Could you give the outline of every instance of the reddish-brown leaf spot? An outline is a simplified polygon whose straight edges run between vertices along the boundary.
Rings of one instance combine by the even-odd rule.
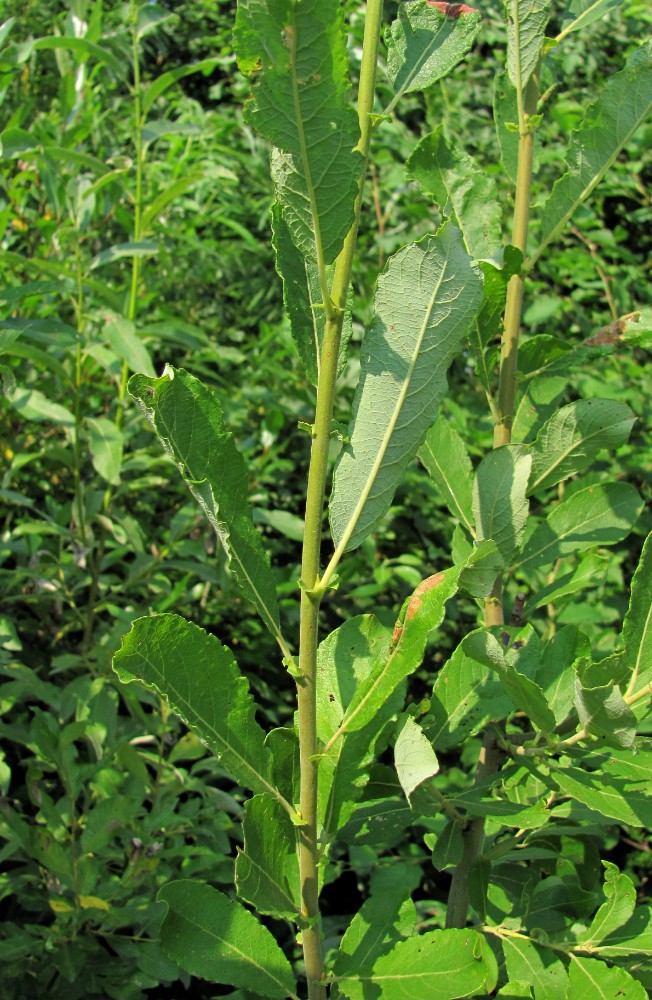
[[[405,621],[411,620],[421,606],[421,596],[439,585],[445,578],[444,573],[437,573],[429,577],[420,584],[416,589],[409,602],[405,617]]]
[[[449,3],[442,0],[427,0],[428,5],[435,7],[447,16],[454,19],[458,18],[460,14],[475,12],[478,10],[464,3]]]

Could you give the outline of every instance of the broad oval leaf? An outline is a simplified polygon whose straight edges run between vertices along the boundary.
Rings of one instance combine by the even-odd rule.
[[[555,239],[577,208],[592,192],[640,124],[646,120],[652,110],[652,40],[649,40],[630,56],[624,69],[609,80],[597,101],[589,106],[580,127],[573,132],[566,160],[569,169],[555,184],[547,201],[543,207],[539,245],[530,263],[538,258],[547,244]]]
[[[267,794],[254,796],[246,802],[243,826],[244,847],[238,850],[236,865],[236,884],[238,895],[255,907],[257,912],[276,916],[296,919],[300,911],[299,873],[295,843],[299,828],[293,825],[288,813],[275,798]]]
[[[610,862],[602,862],[606,869],[605,875],[604,892],[607,901],[599,908],[587,930],[579,937],[579,941],[586,947],[592,948],[599,944],[603,939],[626,923],[634,913],[636,898],[636,890],[630,878],[618,870],[617,866]]]
[[[197,626],[172,613],[136,619],[113,659],[113,667],[124,684],[137,680],[166,698],[171,707],[210,748],[239,783],[255,792],[268,792],[287,806],[272,782],[272,758],[264,743],[264,734],[255,718],[255,706],[246,678],[241,675],[232,653],[213,636]]]
[[[207,884],[188,879],[171,882],[160,890],[157,898],[169,907],[160,932],[161,945],[166,954],[188,972],[211,982],[231,985],[253,991],[254,995],[284,1000],[288,997],[297,1000],[295,981],[290,964],[269,930],[258,922],[255,916],[243,906]]]
[[[507,445],[490,451],[478,466],[473,486],[473,510],[477,540],[493,539],[497,546],[505,566],[509,567],[514,553],[522,541],[527,519],[529,506],[526,495],[532,460],[529,450],[524,445]]]
[[[550,16],[551,0],[505,0],[504,6],[507,16],[508,39],[507,60],[507,70],[509,78],[515,88],[525,87],[537,65],[545,37],[545,30]]]
[[[353,414],[349,429],[350,444],[346,446],[336,462],[330,508],[331,529],[336,546],[342,550],[354,548],[372,531],[388,510],[396,488],[409,461],[414,457],[429,426],[433,423],[447,386],[446,373],[482,301],[481,276],[464,249],[459,231],[447,223],[435,236],[428,236],[396,253],[379,279],[375,302],[376,315],[362,342],[361,374],[353,405]]]
[[[333,262],[353,221],[353,208],[363,164],[362,156],[354,150],[359,140],[358,120],[350,103],[351,90],[341,7],[337,0],[302,0],[301,4],[287,0],[239,0],[234,41],[241,70],[247,75],[256,75],[248,118],[257,130],[283,152],[275,166],[277,194],[296,246],[313,260]]]
[[[439,772],[439,763],[430,742],[419,725],[414,720],[411,716],[405,716],[400,726],[394,749],[394,758],[396,770],[402,787],[409,802],[412,792],[421,784]]]
[[[610,966],[598,959],[586,958],[571,954],[569,974],[568,998],[589,996],[594,1000],[612,1000],[616,997],[620,1000],[648,1000],[649,995],[645,987],[623,968]]]
[[[568,977],[564,964],[556,954],[527,939],[505,937],[502,942],[508,976],[512,980],[522,980],[530,984],[534,991],[534,996],[554,1000],[566,1000],[566,992],[568,984]]]
[[[635,415],[625,403],[603,399],[586,399],[568,404],[551,417],[541,429],[532,448],[532,468],[528,490],[531,495],[535,490],[552,486],[585,468],[597,452],[604,448],[615,449],[627,440],[636,419]]]
[[[129,390],[138,402],[157,433],[165,449],[179,469],[187,485],[204,511],[219,538],[241,587],[254,604],[271,633],[280,641],[279,619],[275,585],[261,538],[254,526],[247,497],[248,487],[245,463],[224,423],[221,407],[216,396],[198,380],[184,371],[167,366],[164,375],[158,379],[135,375],[129,382]]]
[[[113,421],[105,417],[87,418],[86,422],[89,435],[89,446],[94,469],[109,483],[116,485],[120,483],[120,473],[122,465],[124,438],[122,433]]]
[[[490,993],[496,983],[498,973],[496,960],[486,940],[477,931],[448,929],[434,931],[398,942],[391,951],[376,960],[370,973],[362,973],[357,976],[344,976],[338,979],[339,988],[349,1000],[363,1000],[373,991],[386,1000],[448,1000],[454,995],[457,999]]]
[[[523,572],[550,564],[561,556],[582,551],[593,546],[613,544],[622,540],[629,533],[643,506],[639,493],[629,483],[607,483],[589,487],[574,494],[553,510],[544,524],[540,525],[526,542],[520,561],[513,566]]]
[[[481,15],[477,10],[465,4],[452,6],[453,10],[449,13],[444,12],[438,4],[415,0],[400,5],[397,18],[386,32],[385,40],[387,45],[387,70],[396,95],[392,105],[405,93],[426,89],[450,72],[472,47],[481,27]]]

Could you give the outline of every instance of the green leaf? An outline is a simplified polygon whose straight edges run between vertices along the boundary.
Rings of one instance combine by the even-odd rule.
[[[356,731],[366,725],[382,707],[401,681],[416,669],[422,661],[429,633],[440,625],[443,619],[446,601],[456,593],[460,567],[455,567],[429,578],[417,587],[413,595],[405,604],[405,618],[397,628],[399,635],[386,656],[376,662],[373,669],[357,687],[346,711],[341,727],[348,731]]]
[[[444,750],[450,747],[461,745],[467,737],[480,731],[489,720],[505,718],[512,710],[512,703],[507,697],[491,668],[467,655],[462,642],[437,674],[430,702],[430,712],[424,725],[427,734],[436,750]]]
[[[432,854],[432,864],[439,871],[457,867],[463,857],[464,843],[460,823],[453,821],[449,821],[437,838]]]
[[[273,242],[276,258],[276,268],[283,281],[283,297],[297,351],[308,380],[316,386],[318,382],[325,322],[325,313],[317,268],[315,264],[300,253],[293,243],[289,228],[284,219],[279,205],[275,205],[272,211]],[[352,330],[351,312],[347,310],[344,319],[338,364],[338,376],[346,363],[348,344]],[[327,267],[326,272],[329,285],[333,274],[333,268]]]
[[[507,973],[511,980],[522,980],[532,986],[535,1000],[566,1000],[566,991],[568,983],[568,977],[563,963],[553,952],[525,939],[506,937],[501,941],[505,958]]]
[[[304,0],[299,4],[288,0],[243,0],[238,4],[235,32],[235,46],[241,72],[257,76],[253,86],[254,101],[247,110],[247,120],[282,152],[273,156],[273,170],[277,195],[296,246],[309,258],[330,263],[336,258],[353,220],[353,207],[363,166],[361,154],[353,150],[359,139],[357,116],[350,105],[351,91],[341,7],[337,0]]]
[[[626,825],[635,827],[652,826],[652,803],[649,796],[649,781],[637,783],[582,770],[577,767],[554,768],[550,775],[563,792],[604,816]]]
[[[526,617],[533,610],[547,604],[552,604],[578,591],[591,586],[600,586],[604,580],[607,564],[607,558],[597,553],[590,553],[580,561],[577,567],[557,577],[553,582],[531,594],[524,606],[524,613]]]
[[[579,936],[578,942],[588,949],[592,949],[603,941],[608,935],[622,927],[633,915],[636,902],[636,891],[630,878],[626,875],[620,873],[617,866],[607,861],[602,861],[606,870],[605,877],[604,891],[607,901],[599,908],[587,930]]]
[[[198,380],[184,371],[167,366],[165,373],[159,380],[138,375],[131,378],[129,388],[155,429],[165,449],[180,470],[184,480],[209,519],[228,557],[240,585],[249,599],[253,602],[270,632],[280,640],[278,609],[275,587],[268,559],[264,552],[261,537],[254,527],[247,498],[248,487],[245,463],[224,423],[220,404],[216,396]]]
[[[91,57],[99,62],[104,63],[116,72],[119,77],[123,77],[126,69],[125,63],[108,48],[93,43],[84,38],[57,36],[50,36],[37,39],[33,42],[33,50],[52,50],[63,49],[76,53],[80,64],[86,61]]]
[[[493,117],[503,165],[508,178],[515,184],[517,180],[518,156],[519,139],[518,132],[507,126],[518,122],[517,92],[505,70],[500,70],[495,74],[493,101]]]
[[[116,485],[120,483],[120,472],[122,465],[124,437],[113,421],[104,417],[86,419],[89,436],[89,445],[93,466],[100,476],[110,483]]]
[[[552,510],[545,523],[539,526],[525,543],[520,560],[513,567],[527,574],[533,569],[550,564],[562,556],[577,553],[593,546],[614,544],[626,537],[638,517],[643,505],[637,492],[630,484],[619,482],[592,486],[575,493]]]
[[[104,323],[104,335],[108,343],[117,356],[124,360],[132,372],[146,375],[151,378],[155,378],[155,372],[149,352],[138,336],[134,323],[124,316],[108,311],[103,311],[102,316]]]
[[[576,687],[576,696],[575,703],[581,725],[587,732],[604,740],[608,745],[630,749],[634,749],[636,734],[636,717],[624,700],[623,696],[608,667],[604,668],[602,663],[588,663],[579,666]]]
[[[587,108],[581,125],[572,133],[566,161],[569,169],[555,184],[542,212],[539,245],[530,262],[537,260],[546,245],[556,238],[580,204],[587,199],[642,122],[646,120],[652,110],[652,40],[648,40],[630,56],[624,69],[610,78],[597,100]]]
[[[274,797],[264,794],[255,796],[247,801],[245,818],[243,824],[244,847],[238,850],[236,865],[236,884],[238,895],[252,905],[259,913],[282,917],[296,918],[300,911],[299,871],[295,843],[297,832],[287,812]]]
[[[526,390],[520,398],[516,407],[512,429],[512,442],[520,442],[531,440],[549,417],[556,411],[558,404],[566,389],[568,379],[560,375],[555,376],[543,375],[533,379],[528,384]]]
[[[571,953],[571,960],[569,968],[567,1000],[577,997],[590,997],[594,1000],[629,1000],[648,1000],[648,993],[642,984],[636,980],[623,968],[611,967],[596,959],[581,958]]]
[[[621,6],[623,0],[571,0],[563,14],[561,35],[565,36],[572,32],[581,30],[598,20],[602,19],[609,11]]]
[[[390,506],[396,488],[409,461],[414,457],[436,415],[447,385],[446,373],[481,302],[481,277],[462,247],[459,232],[447,223],[435,237],[428,236],[396,253],[379,279],[375,302],[376,317],[363,339],[360,382],[357,387],[349,431],[350,444],[345,447],[336,462],[330,508],[331,527],[335,545],[344,551],[355,547],[373,530]]]
[[[391,633],[371,615],[352,617],[322,641],[318,650],[317,689],[317,737],[324,746],[338,729],[359,686],[363,685],[372,671],[387,660]],[[361,729],[344,735],[321,757],[319,763],[318,812],[319,822],[323,824],[323,838],[327,843],[349,819],[370,777],[369,768],[376,756],[378,739],[391,718],[400,711],[404,703],[404,693],[399,685]]]
[[[439,763],[430,743],[420,726],[409,716],[404,716],[399,728],[394,750],[394,761],[399,780],[408,801],[413,791],[422,783],[435,775],[439,770]]]
[[[586,399],[566,405],[549,419],[539,433],[532,449],[532,468],[528,493],[554,485],[587,467],[594,455],[604,448],[614,450],[627,441],[636,417],[625,403],[601,399]]]
[[[525,712],[536,726],[545,732],[552,732],[555,727],[555,719],[540,686],[524,674],[519,672],[506,654],[506,649],[491,632],[482,629],[471,633],[463,641],[464,652],[468,657],[494,669],[499,675],[506,693],[517,710]],[[518,652],[525,646],[521,640],[521,646],[516,647]]]
[[[611,933],[596,947],[596,951],[607,957],[624,958],[630,960],[632,955],[637,954],[652,956],[652,908],[648,906],[638,906],[629,921],[621,928]]]
[[[157,899],[169,907],[160,932],[161,945],[167,955],[189,973],[207,980],[252,990],[256,996],[296,1000],[296,986],[290,964],[268,929],[260,924],[252,913],[211,886],[192,880],[178,880],[168,884],[159,891]]]
[[[551,0],[505,0],[504,7],[507,19],[507,72],[510,80],[515,88],[525,88],[538,63],[545,36],[545,31],[550,15]]]
[[[500,989],[496,995],[504,1000],[533,1000],[533,996],[529,982],[521,980],[510,980]]]
[[[652,532],[645,540],[638,565],[632,580],[629,607],[623,623],[622,637],[628,662],[632,671],[629,687],[630,694],[640,690],[652,682]]]
[[[264,733],[255,719],[255,706],[246,680],[240,673],[233,655],[217,638],[173,613],[136,619],[113,659],[113,667],[123,684],[137,680],[166,698],[172,708],[207,745],[239,783],[255,792],[268,792],[287,806],[272,784],[272,758],[264,743]]]
[[[492,991],[497,979],[497,965],[491,949],[483,937],[473,930],[451,930],[437,930],[396,943],[390,952],[379,957],[374,964],[371,972],[345,976],[338,979],[340,990],[351,1000],[363,1000],[373,992],[387,1000],[450,1000],[453,990],[456,998],[471,997]]]
[[[141,241],[139,242],[128,242],[115,245],[101,252],[94,257],[89,267],[91,271],[106,264],[127,258],[142,257],[150,256],[158,254],[159,248],[157,243],[150,241]]]
[[[413,865],[394,861],[388,867],[376,869],[371,878],[370,895],[353,918],[341,941],[333,969],[336,978],[352,975],[369,973],[378,957],[389,952],[397,942],[412,935],[416,921],[416,912],[409,894],[417,887],[419,880]]]
[[[482,17],[478,11],[467,6],[456,14],[447,15],[435,6],[419,0],[399,5],[398,17],[387,30],[385,37],[387,49],[387,71],[395,93],[392,107],[403,94],[429,88],[433,83],[447,75],[464,57],[471,48],[480,30]]]
[[[497,545],[505,566],[509,568],[514,553],[522,540],[528,515],[527,486],[532,460],[528,450],[522,445],[508,445],[493,450],[484,457],[476,471],[473,487],[473,513],[478,540],[493,539]]]
[[[432,196],[444,215],[452,218],[460,228],[467,251],[474,259],[498,258],[502,253],[503,244],[501,235],[502,213],[493,177],[480,169],[473,158],[447,141],[442,124],[432,133],[421,139],[406,163],[408,176],[417,181],[424,192]]]
[[[30,390],[22,387],[15,387],[7,394],[12,407],[20,413],[22,417],[28,420],[53,422],[71,431],[75,424],[75,419],[73,413],[61,404],[53,402],[37,389]]]
[[[462,566],[459,579],[459,589],[473,596],[479,598],[484,598],[490,593],[497,576],[501,573],[504,564],[495,542],[491,538],[474,544]]]
[[[544,644],[540,661],[535,674],[535,680],[542,689],[548,704],[554,715],[556,724],[560,724],[566,718],[573,706],[575,699],[576,662],[582,657],[589,657],[591,653],[590,639],[576,626],[568,625],[559,630]]]
[[[202,60],[191,65],[186,65],[162,74],[146,88],[141,98],[142,113],[146,115],[153,104],[168,88],[179,80],[189,75],[200,72],[205,76],[210,74],[220,63],[219,56]]]
[[[459,520],[470,533],[475,534],[472,518],[472,494],[473,468],[463,440],[444,415],[441,413],[427,433],[425,441],[418,453],[419,458],[438,488],[451,514]]]

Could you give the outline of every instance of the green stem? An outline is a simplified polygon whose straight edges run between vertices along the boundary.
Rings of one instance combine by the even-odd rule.
[[[299,661],[300,678],[297,684],[298,721],[300,752],[300,798],[299,809],[303,823],[300,829],[299,860],[303,925],[302,939],[309,1000],[326,1000],[326,989],[321,944],[318,877],[319,850],[317,824],[318,746],[316,720],[317,711],[316,696],[319,609],[325,588],[318,588],[323,513],[336,379],[343,318],[351,275],[372,127],[370,115],[373,104],[382,12],[382,0],[368,0],[358,99],[358,112],[361,136],[358,148],[364,157],[354,209],[354,220],[336,264],[330,299],[335,307],[335,314],[327,317],[324,333],[308,481],[301,576],[302,580]]]

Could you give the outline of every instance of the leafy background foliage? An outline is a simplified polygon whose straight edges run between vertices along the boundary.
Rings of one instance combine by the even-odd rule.
[[[164,362],[185,368],[217,391],[248,466],[254,520],[264,537],[288,634],[296,632],[296,591],[309,438],[298,422],[312,420],[312,393],[296,361],[269,239],[272,196],[266,147],[245,122],[241,110],[248,91],[232,55],[233,5],[171,3],[141,25],[138,44],[143,89],[160,76],[211,58],[212,66],[181,78],[152,101],[144,141],[142,244],[134,251],[136,133],[129,9],[122,5],[6,4],[15,21],[0,58],[3,119],[0,206],[3,409],[0,418],[3,526],[0,544],[1,787],[3,995],[137,998],[228,993],[186,973],[156,943],[166,907],[155,901],[157,889],[175,879],[200,878],[229,893],[247,794],[151,691],[119,683],[109,664],[133,618],[170,611],[196,621],[234,651],[255,695],[266,732],[292,721],[293,684],[278,668],[275,646],[232,581],[221,549],[124,387],[128,371],[160,372]],[[581,922],[585,940],[615,962],[614,989],[640,926],[620,940],[633,897],[649,901],[649,812],[641,813],[626,781],[643,777],[623,749],[595,752],[592,766],[622,780],[623,796],[611,825],[592,806],[597,792],[569,749],[568,767],[539,774],[523,766],[501,774],[502,791],[515,804],[492,848],[496,869],[486,897],[482,865],[471,874],[471,903],[486,923],[504,927],[526,902],[526,925],[539,939],[502,938],[505,975],[517,984],[536,966],[541,984],[567,974],[543,940]],[[410,685],[410,705],[431,699],[423,726],[439,757],[430,792],[417,788],[408,806],[387,753],[369,767],[361,797],[337,835],[324,896],[326,940],[333,947],[349,926],[335,972],[348,976],[346,957],[389,896],[405,908],[411,873],[422,871],[412,902],[421,926],[436,935],[460,842],[449,816],[434,811],[429,793],[477,816],[487,811],[488,790],[474,801],[467,788],[485,709],[505,695],[488,683],[458,723],[470,737],[461,750],[441,723],[459,704],[446,681],[476,668],[467,648],[450,655],[478,619],[473,597],[458,596]],[[483,27],[463,74],[403,99],[397,123],[379,128],[354,280],[357,301],[338,419],[346,424],[357,377],[357,345],[368,320],[378,268],[404,243],[432,231],[439,221],[429,198],[405,178],[404,165],[425,127],[439,126],[484,164],[501,194],[508,192],[491,115],[495,50],[506,44],[499,15],[483,9]],[[651,303],[649,275],[652,236],[650,124],[643,126],[565,237],[535,266],[525,316],[527,332],[578,345],[620,316]],[[575,649],[577,624],[604,657],[615,651],[642,542],[651,529],[652,465],[648,350],[615,343],[556,385],[555,407],[598,395],[631,407],[638,418],[619,456],[603,451],[582,486],[614,478],[637,487],[646,507],[626,543],[600,551],[584,572],[592,587],[578,603],[570,584],[551,599],[555,633],[545,641]],[[322,612],[326,630],[371,610],[391,629],[397,608],[422,580],[448,564],[454,525],[431,478],[413,461],[384,521],[340,567],[340,588]],[[579,121],[585,95],[622,64],[652,23],[647,5],[629,1],[552,55],[535,193],[543,201],[556,175],[569,132]],[[444,412],[476,461],[490,446],[492,429],[472,350],[453,364]],[[99,52],[65,47],[75,36],[74,17],[87,18]],[[286,922],[270,916],[264,922],[291,960],[298,957]],[[361,10],[352,2],[347,9],[353,67],[361,40]],[[574,956],[568,973],[580,996],[594,959]],[[136,313],[127,320],[134,254],[143,252]],[[524,383],[541,363],[535,343],[524,355]],[[544,826],[538,804],[553,797],[555,822]],[[28,47],[28,39],[58,38],[57,48]],[[642,958],[636,977],[650,989],[652,974]],[[516,656],[499,664],[521,683]],[[536,668],[535,679],[545,691],[556,682]],[[381,97],[387,106],[392,91],[381,77]],[[510,630],[511,650],[522,638]]]

